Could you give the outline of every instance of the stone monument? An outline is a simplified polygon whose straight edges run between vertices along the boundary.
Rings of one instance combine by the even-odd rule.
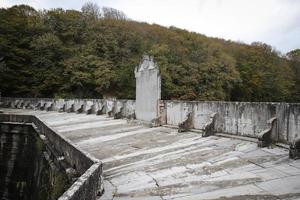
[[[136,108],[135,112],[136,116],[136,119],[147,122],[152,122],[159,117],[159,101],[161,98],[161,78],[158,66],[154,61],[152,57],[145,55],[142,59],[141,63],[135,68],[136,88]]]

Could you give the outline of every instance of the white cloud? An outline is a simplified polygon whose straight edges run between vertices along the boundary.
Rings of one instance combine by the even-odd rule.
[[[217,37],[250,43],[254,41],[260,41],[268,43],[283,52],[296,48],[300,48],[300,0],[93,0],[100,6],[106,6],[115,8],[123,11],[131,18],[135,20],[159,24],[167,26],[173,25],[178,27],[208,35],[209,36]],[[5,0],[1,0],[0,6],[9,6],[22,3],[28,4],[38,9],[47,8],[63,7],[65,9],[79,9],[87,1],[81,0],[75,0],[71,1],[65,0]]]

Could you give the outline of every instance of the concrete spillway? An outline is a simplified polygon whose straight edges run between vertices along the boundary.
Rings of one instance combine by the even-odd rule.
[[[288,156],[288,149],[275,146],[267,148],[258,148],[256,142],[218,136],[202,137],[200,133],[190,132],[178,133],[176,129],[164,127],[149,128],[138,124],[130,123],[123,119],[115,119],[102,115],[98,116],[81,114],[11,109],[4,109],[4,113],[12,113],[36,115],[58,133],[69,139],[79,148],[89,153],[102,161],[104,170],[104,185],[105,191],[101,199],[227,199],[286,199],[295,200],[300,198],[300,160],[291,160]]]

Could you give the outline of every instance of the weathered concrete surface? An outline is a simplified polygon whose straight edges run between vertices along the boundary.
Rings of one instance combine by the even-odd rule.
[[[262,135],[270,130],[270,126],[268,122],[272,119],[276,118],[275,127],[271,128],[270,139],[272,143],[278,142],[288,144],[294,143],[296,138],[300,137],[300,103],[283,103],[261,102],[229,102],[207,101],[187,101],[161,100],[158,106],[159,92],[159,78],[157,69],[150,69],[139,72],[142,77],[142,73],[149,73],[153,79],[157,79],[154,85],[156,85],[153,90],[147,89],[147,80],[148,76],[144,77],[142,83],[146,85],[146,89],[137,89],[140,91],[147,91],[146,95],[142,93],[137,95],[139,104],[134,100],[100,99],[49,99],[13,98],[1,97],[0,106],[15,108],[31,108],[41,110],[47,110],[63,112],[72,112],[101,115],[99,114],[106,114],[117,119],[122,118],[135,118],[136,114],[138,119],[155,124],[166,124],[174,126],[180,125],[180,130],[196,129],[207,130],[207,125],[211,120],[211,115],[215,113],[217,114],[214,120],[215,123],[209,129],[211,133],[220,132],[235,135],[239,135],[256,138],[261,138]],[[150,91],[155,91],[151,96]]]
[[[193,118],[193,125],[195,129],[204,129],[205,124],[208,122],[212,113],[218,113],[218,117],[216,121],[215,130],[219,132],[258,138],[261,132],[262,132],[269,128],[268,121],[273,118],[276,117],[278,121],[277,129],[276,133],[272,133],[271,137],[273,141],[277,142],[290,143],[300,136],[300,103],[280,103],[258,102],[235,102],[201,101],[190,101],[190,102],[167,100],[169,101],[165,101],[166,107],[167,124],[173,125],[177,125],[183,121],[187,114],[189,112],[193,113],[192,120]]]
[[[8,107],[13,108],[34,109],[50,111],[67,112],[72,112],[90,114],[108,114],[112,116],[118,113],[122,117],[134,118],[135,114],[135,100],[128,100],[124,99],[120,100],[104,99],[61,99],[39,98],[16,98],[2,97],[0,102],[0,106]]]
[[[57,165],[67,170],[71,168],[74,172],[74,176],[78,178],[75,181],[57,200],[95,200],[99,195],[103,193],[103,180],[102,176],[103,172],[102,167],[102,163],[96,158],[74,146],[72,142],[62,134],[59,134],[47,124],[45,120],[41,120],[35,113],[30,114],[29,112],[25,113],[17,112],[16,114],[10,113],[0,114],[0,122],[7,123],[2,125],[3,130],[7,130],[12,129],[12,131],[17,131],[16,126],[12,126],[13,123],[26,124],[32,124],[33,127],[47,146],[47,152]],[[0,147],[5,149],[5,145],[1,143]],[[70,179],[74,178],[73,175]]]
[[[105,192],[101,199],[213,199],[300,199],[300,160],[289,160],[288,155],[288,150],[279,147],[265,148],[258,148],[256,143],[235,139],[213,136],[204,138],[199,134],[191,132],[178,133],[177,130],[164,127],[147,128],[137,124],[128,124],[126,120],[109,118],[103,115],[99,116],[69,113],[8,109],[3,108],[4,112],[33,114],[37,116],[60,134],[72,141],[75,145],[103,161],[105,183]]]
[[[135,68],[136,88],[136,117],[137,119],[149,122],[158,117],[158,104],[161,97],[161,80],[159,71],[158,66],[154,63],[153,58],[148,56],[144,56],[139,66]]]

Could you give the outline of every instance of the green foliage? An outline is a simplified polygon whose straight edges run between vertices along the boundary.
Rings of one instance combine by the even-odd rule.
[[[167,28],[154,24],[140,23],[129,20],[123,12],[110,8],[100,8],[92,3],[86,3],[81,11],[57,9],[40,11],[36,11],[28,6],[22,5],[0,10],[0,77],[1,91],[3,96],[52,97],[82,97],[99,98],[105,95],[114,96],[118,98],[135,98],[135,87],[134,68],[138,65],[143,54],[152,55],[160,68],[162,79],[162,98],[167,99],[204,100],[270,101],[300,101],[300,49],[292,51],[283,57],[268,45],[258,42],[248,45],[209,37],[173,27]]]
[[[294,85],[292,86],[291,95],[292,96],[293,96],[294,101],[300,102],[300,49],[296,49],[287,53],[287,57],[289,62],[290,70],[291,70],[293,75],[292,78]]]

